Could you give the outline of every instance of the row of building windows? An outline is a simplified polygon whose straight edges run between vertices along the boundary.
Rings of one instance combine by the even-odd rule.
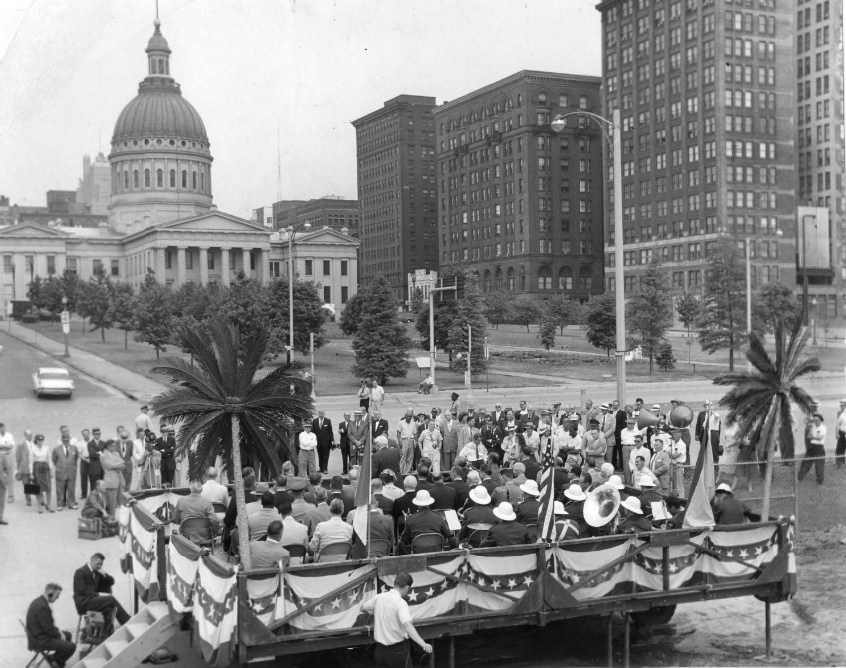
[[[167,170],[167,187],[165,183],[165,170],[160,168],[153,170],[146,168],[142,170],[136,169],[123,169],[123,179],[117,178],[116,183],[122,185],[121,192],[142,189],[173,189],[192,190],[206,193],[206,176],[204,171],[190,170],[183,169],[179,172],[175,169]],[[117,168],[118,176],[121,170]],[[179,180],[176,179],[179,173]]]
[[[824,2],[819,2],[816,4],[815,13],[816,22],[818,22],[829,19],[830,13],[830,5],[829,0],[824,0]],[[811,19],[812,15],[810,6],[797,11],[797,28],[800,29],[811,25]]]
[[[810,31],[797,36],[797,53],[802,53],[811,50],[813,46],[817,47],[828,46],[830,39],[830,29],[828,25],[815,30],[813,34],[814,38],[814,43],[812,47],[812,34]]]

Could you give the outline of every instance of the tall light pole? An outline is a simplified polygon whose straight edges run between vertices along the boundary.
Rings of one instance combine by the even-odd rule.
[[[294,282],[293,243],[295,231],[301,227],[306,230],[310,229],[311,225],[308,221],[295,225],[291,225],[286,228],[288,233],[288,269],[289,291],[289,346],[287,352],[287,362],[290,363],[293,357],[294,343]]]
[[[69,331],[69,313],[67,310],[68,299],[64,294],[61,299],[62,306],[63,308],[61,316],[61,320],[64,339],[64,357],[69,357],[69,343],[68,339]]]
[[[432,384],[431,391],[437,391],[435,364],[435,353],[436,349],[435,345],[434,326],[434,299],[435,293],[450,291],[457,293],[457,286],[439,287],[433,287],[429,290],[429,344],[430,369]]]
[[[807,327],[809,323],[808,296],[808,283],[806,243],[806,229],[809,218],[813,223],[816,229],[816,215],[804,215],[802,218],[802,263],[803,285],[803,324]]]
[[[554,132],[559,133],[567,126],[566,118],[570,116],[585,116],[594,120],[605,130],[605,138],[612,146],[613,151],[614,173],[613,177],[614,183],[613,199],[614,203],[615,270],[616,351],[615,351],[617,378],[617,397],[622,407],[626,403],[626,371],[625,362],[626,346],[623,241],[622,155],[620,109],[615,107],[611,120],[590,112],[582,110],[556,116],[551,125]]]

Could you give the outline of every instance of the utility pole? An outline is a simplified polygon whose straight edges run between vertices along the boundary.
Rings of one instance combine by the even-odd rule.
[[[457,286],[442,287],[431,287],[429,294],[429,320],[430,364],[430,370],[432,382],[432,386],[431,391],[437,391],[435,364],[435,348],[434,325],[434,293],[439,292],[452,291],[457,293]]]

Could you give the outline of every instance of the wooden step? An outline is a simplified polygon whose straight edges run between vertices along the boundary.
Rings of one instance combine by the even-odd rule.
[[[130,640],[134,640],[140,636],[150,627],[150,623],[139,621],[130,621],[123,628],[126,632]]]
[[[106,665],[108,659],[101,657],[85,658],[81,664],[83,668],[101,668]]]
[[[129,645],[130,641],[124,637],[125,638],[112,638],[103,643],[111,659],[116,656]]]

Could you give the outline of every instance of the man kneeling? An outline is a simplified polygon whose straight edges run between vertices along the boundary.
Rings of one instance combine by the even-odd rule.
[[[105,559],[104,555],[100,553],[95,553],[88,563],[75,571],[73,585],[73,596],[77,611],[81,614],[90,611],[97,611],[102,613],[106,621],[105,636],[111,635],[112,615],[115,612],[118,624],[123,625],[130,619],[129,615],[115,598],[110,594],[115,581],[113,577],[101,570]]]

